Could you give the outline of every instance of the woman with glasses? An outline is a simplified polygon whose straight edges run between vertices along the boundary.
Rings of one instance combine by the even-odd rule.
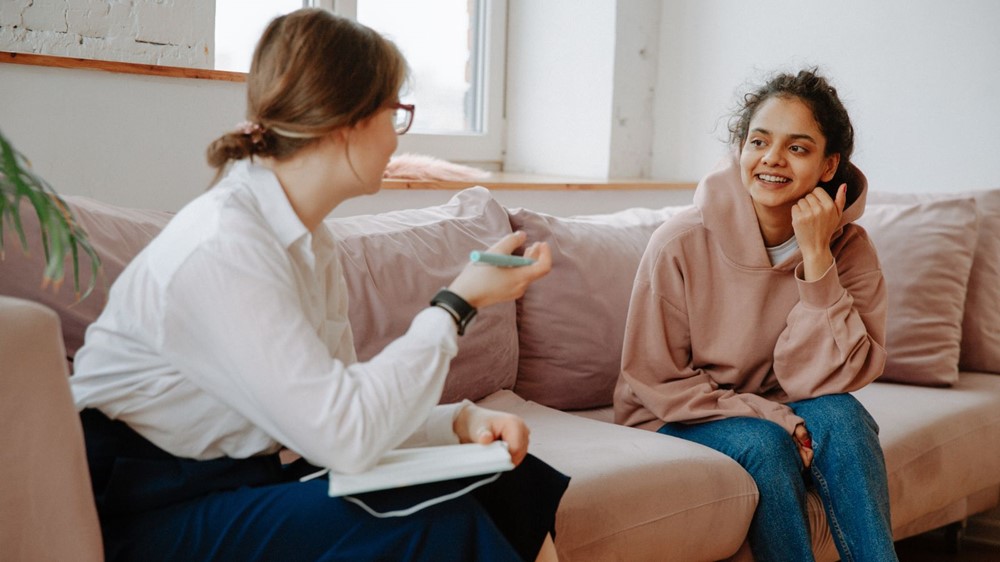
[[[528,429],[521,418],[470,404],[437,405],[465,323],[477,309],[517,298],[552,266],[546,244],[531,244],[524,252],[537,263],[521,268],[468,267],[413,320],[409,331],[368,362],[357,362],[348,318],[346,288],[336,242],[322,221],[343,200],[379,191],[385,168],[415,110],[397,99],[408,69],[396,46],[368,28],[318,9],[303,9],[272,21],[258,44],[248,78],[248,122],[210,144],[207,160],[218,169],[216,186],[185,207],[116,280],[104,312],[88,330],[85,345],[77,355],[71,385],[84,427],[91,472],[108,560],[530,560],[555,557],[551,536],[555,511],[569,479],[528,454]],[[382,518],[343,498],[329,498],[325,479],[300,480],[320,467],[350,473],[364,471],[395,447],[505,440],[516,468],[474,491],[400,517]],[[376,492],[367,499],[388,511],[472,487],[463,481]],[[508,254],[526,242],[522,232],[504,237],[490,250]],[[304,458],[283,467],[277,453],[284,445]]]

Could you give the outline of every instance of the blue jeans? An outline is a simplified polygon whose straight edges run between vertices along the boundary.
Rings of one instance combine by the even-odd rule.
[[[878,426],[861,404],[850,394],[837,394],[789,403],[793,411],[804,420],[812,438],[814,457],[807,478],[819,493],[835,543],[842,561],[880,562],[897,560],[892,539],[887,480],[883,454],[878,439]],[[658,432],[705,445],[734,458],[753,478],[759,490],[759,502],[750,526],[748,538],[756,561],[813,561],[806,503],[806,480],[798,446],[784,428],[773,422],[756,418],[739,417],[697,424],[667,423]]]

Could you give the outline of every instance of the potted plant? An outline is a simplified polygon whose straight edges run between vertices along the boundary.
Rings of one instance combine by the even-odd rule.
[[[46,181],[31,171],[29,161],[13,147],[6,137],[0,131],[0,262],[4,257],[6,241],[4,235],[8,223],[19,239],[22,251],[27,252],[28,245],[20,215],[22,199],[28,199],[37,214],[46,265],[41,282],[44,288],[52,283],[56,291],[63,281],[65,274],[66,257],[70,254],[72,261],[74,291],[78,301],[87,297],[95,287],[100,265],[100,259],[67,204]],[[81,294],[80,264],[81,250],[90,261],[91,275],[85,289]]]

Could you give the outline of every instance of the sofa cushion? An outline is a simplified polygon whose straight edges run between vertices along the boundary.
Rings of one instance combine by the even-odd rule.
[[[506,212],[484,187],[462,190],[444,205],[379,214],[328,219],[324,221],[340,242],[343,266],[350,297],[350,318],[359,361],[369,359],[406,331],[417,312],[426,307],[437,290],[449,284],[467,263],[470,251],[485,248],[511,232]],[[481,310],[460,341],[460,351],[453,360],[442,398],[442,403],[481,398],[497,390],[512,388],[516,374],[518,351],[514,303],[504,303]]]
[[[978,229],[978,219],[973,198],[962,198],[901,204],[869,205],[858,223],[866,229],[877,249],[888,291],[887,336],[886,346],[888,354],[882,380],[944,387],[957,381],[964,308]]]
[[[1000,189],[971,192],[926,194],[904,194],[873,192],[868,200],[875,203],[909,203],[957,198],[974,197],[980,219],[979,233],[969,281],[962,325],[961,355],[959,363],[961,370],[1000,373]]]
[[[29,203],[22,203],[20,214],[28,244],[28,255],[22,252],[12,230],[6,230],[6,259],[0,263],[0,294],[18,297],[41,303],[55,310],[59,316],[68,357],[72,358],[83,343],[85,330],[97,317],[105,306],[110,286],[132,258],[158,234],[174,214],[168,212],[122,208],[87,198],[70,196],[64,198],[80,225],[88,234],[89,240],[101,259],[102,269],[93,293],[84,300],[77,303],[74,293],[71,261],[66,259],[66,278],[58,290],[44,289],[40,285],[45,264],[37,216]],[[91,271],[88,258],[82,257],[80,261],[81,286],[90,279]]]
[[[523,209],[509,211],[512,229],[526,231],[530,240],[547,240],[552,251],[553,268],[548,276],[534,283],[517,303],[517,316],[520,356],[515,392],[526,398],[558,409],[581,409],[611,404],[614,386],[620,370],[625,321],[635,273],[652,232],[666,220],[687,207],[668,207],[657,210],[636,208],[609,214],[562,218]]]
[[[1000,377],[987,374],[963,372],[958,382],[952,388],[938,389],[878,383],[874,383],[854,393],[880,426],[880,442],[885,453],[894,529],[901,529],[925,514],[938,510],[983,489],[1000,484],[1000,450],[995,445],[1000,442]]]
[[[639,429],[586,419],[527,401],[506,390],[479,402],[482,406],[523,416],[531,430],[531,452],[572,478],[557,512],[555,544],[562,560],[719,560],[734,555],[742,544],[756,506],[757,492],[752,478],[731,458],[701,445]]]

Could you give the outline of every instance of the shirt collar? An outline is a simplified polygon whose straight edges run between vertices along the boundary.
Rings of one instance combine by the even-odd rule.
[[[248,187],[260,206],[262,216],[282,245],[287,248],[303,237],[309,234],[308,230],[296,214],[276,176],[271,170],[246,160],[235,163],[234,172],[245,174]]]

